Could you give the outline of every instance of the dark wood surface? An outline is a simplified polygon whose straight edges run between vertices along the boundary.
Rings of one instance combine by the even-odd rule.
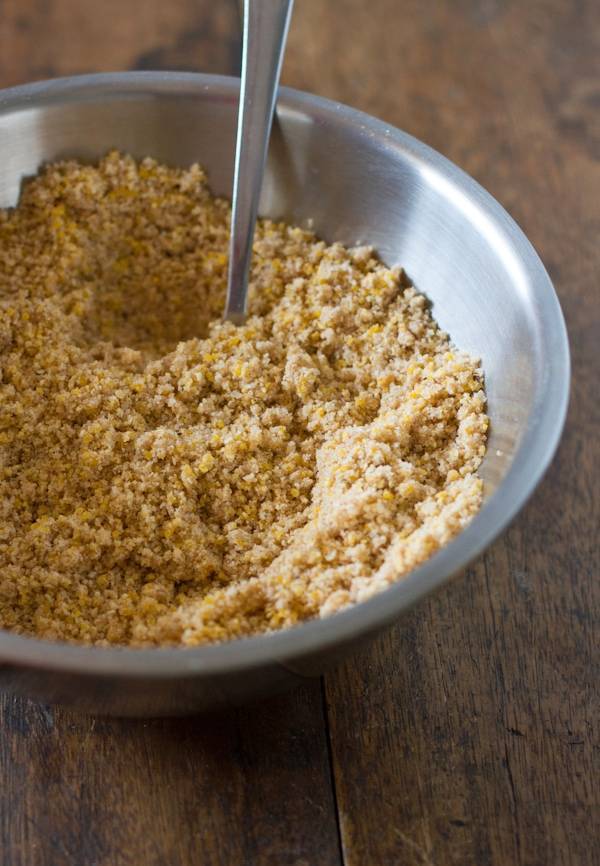
[[[172,866],[248,864],[453,866],[591,864],[600,862],[598,551],[599,506],[600,188],[600,9],[597,0],[402,0],[298,0],[283,76],[285,83],[348,102],[403,128],[436,147],[476,177],[509,209],[538,248],[557,286],[568,323],[573,355],[573,390],[567,430],[555,462],[534,497],[503,538],[462,578],[406,617],[392,631],[320,682],[234,713],[206,718],[152,721],[93,720],[5,696],[0,699],[0,866]],[[0,85],[91,70],[169,68],[235,73],[239,62],[239,26],[235,0],[107,0],[102,4],[70,0],[5,0],[0,7]]]

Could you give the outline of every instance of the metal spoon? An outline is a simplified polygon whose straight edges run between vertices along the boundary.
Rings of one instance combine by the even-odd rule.
[[[243,49],[233,194],[227,296],[224,318],[237,324],[242,324],[246,316],[248,281],[256,219],[281,68],[292,8],[293,0],[244,0]]]

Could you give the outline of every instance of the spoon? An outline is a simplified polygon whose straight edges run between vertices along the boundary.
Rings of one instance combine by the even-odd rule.
[[[227,295],[224,318],[236,324],[242,324],[246,317],[248,282],[253,240],[260,194],[286,39],[294,0],[244,0],[243,46],[232,208]]]

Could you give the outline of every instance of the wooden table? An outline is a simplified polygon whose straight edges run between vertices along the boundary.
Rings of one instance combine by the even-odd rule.
[[[285,83],[344,101],[398,125],[437,148],[472,174],[510,210],[539,250],[557,286],[568,322],[574,362],[573,393],[567,430],[554,465],[530,503],[508,532],[464,577],[403,619],[393,631],[321,681],[309,681],[304,689],[221,717],[149,721],[95,720],[5,696],[0,703],[0,866],[175,866],[240,864],[285,866],[399,864],[418,866],[599,863],[599,794],[598,685],[599,372],[600,186],[600,11],[597,0],[445,0],[298,0],[283,77]],[[128,0],[94,4],[71,0],[5,0],[0,14],[0,84],[6,86],[32,79],[96,70],[165,68],[236,72],[239,61],[239,29],[235,0]]]

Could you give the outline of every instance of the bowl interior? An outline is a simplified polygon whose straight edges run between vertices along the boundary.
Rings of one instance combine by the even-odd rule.
[[[314,228],[324,240],[373,244],[386,264],[402,264],[411,280],[432,301],[435,318],[458,346],[482,358],[492,423],[488,454],[482,469],[488,496],[507,472],[536,403],[536,393],[544,376],[542,336],[543,319],[515,243],[503,221],[489,215],[476,185],[466,193],[462,174],[430,151],[430,160],[423,159],[423,147],[408,137],[399,145],[397,131],[373,130],[354,112],[326,110],[307,99],[282,97],[274,129],[260,213]],[[169,164],[185,166],[197,160],[206,168],[215,193],[229,195],[231,189],[237,95],[183,82],[177,89],[131,85],[128,89],[112,89],[89,85],[67,95],[58,87],[23,106],[0,105],[0,129],[3,159],[0,163],[0,207],[15,205],[23,179],[36,173],[42,163],[68,157],[95,160],[114,147],[140,158],[149,155]]]

